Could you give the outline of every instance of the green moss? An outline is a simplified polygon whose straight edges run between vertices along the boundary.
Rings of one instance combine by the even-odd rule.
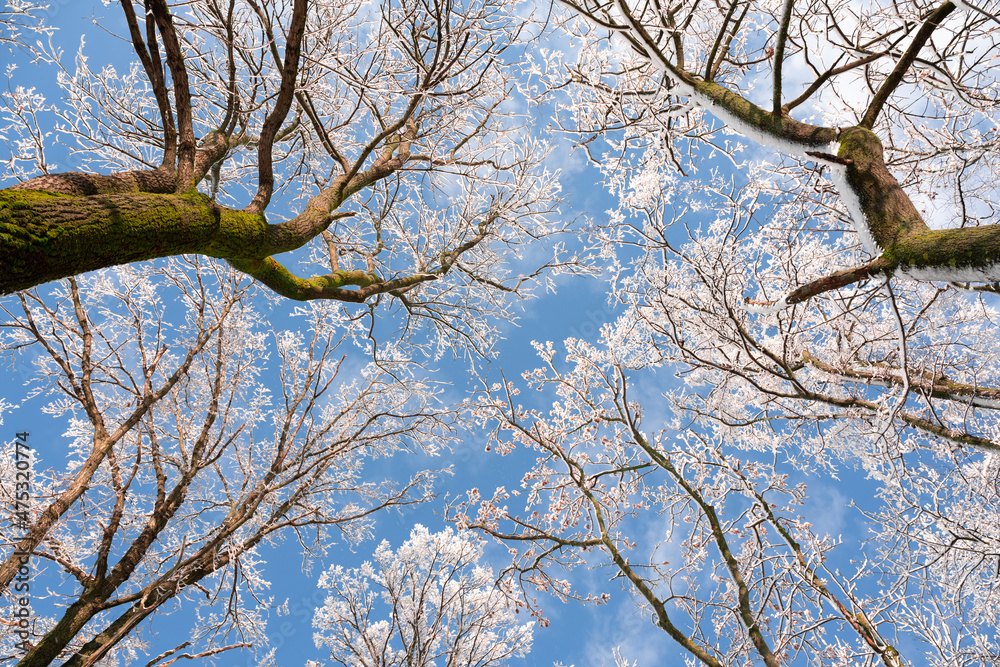
[[[206,205],[206,215],[214,215],[217,220],[217,230],[210,247],[205,252],[221,258],[242,257],[255,257],[259,259],[267,256],[267,236],[268,224],[263,214],[253,214],[238,210],[217,207],[209,199]]]
[[[193,191],[180,195],[137,194],[131,193],[85,196],[74,196],[34,190],[0,190],[0,293],[23,289],[55,279],[113,265],[185,253],[199,253],[223,258],[260,255],[266,250],[267,222],[263,216],[221,208],[204,195]]]
[[[374,283],[372,276],[362,271],[339,271],[306,279],[296,276],[271,257],[263,259],[230,259],[230,263],[239,270],[245,272],[283,296],[297,300],[308,300],[323,296],[330,298],[337,294],[336,298],[349,301],[355,292],[348,290],[342,291],[344,287],[350,286],[365,287]]]
[[[838,137],[840,144],[838,151],[838,157],[852,160],[855,164],[863,168],[867,168],[872,164],[883,160],[883,147],[879,138],[872,131],[858,127],[850,127],[842,130]]]
[[[714,103],[746,123],[766,133],[788,140],[804,144],[822,145],[827,144],[836,139],[836,131],[832,128],[809,125],[795,120],[784,114],[775,114],[754,104],[740,95],[714,82],[698,80],[693,83],[697,92],[709,98]]]
[[[961,229],[931,230],[924,233],[913,234],[901,239],[883,254],[883,258],[892,266],[911,266],[917,268],[949,267],[953,269],[986,269],[1000,264],[1000,226],[991,225],[982,227]]]

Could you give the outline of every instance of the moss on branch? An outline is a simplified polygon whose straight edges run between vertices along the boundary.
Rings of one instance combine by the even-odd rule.
[[[346,290],[345,286],[368,287],[376,283],[377,279],[371,274],[361,271],[340,271],[310,278],[303,278],[296,276],[271,257],[260,259],[229,259],[230,263],[239,270],[250,275],[282,296],[301,301],[320,299],[332,299],[351,302],[360,302],[364,300],[361,292],[357,290]]]
[[[958,229],[928,230],[904,236],[884,252],[883,256],[894,271],[939,269],[943,272],[956,271],[969,271],[983,273],[984,279],[995,280],[1000,273],[1000,224],[978,227]]]
[[[769,134],[777,138],[805,146],[827,145],[837,139],[836,129],[813,125],[796,120],[784,113],[777,115],[754,104],[742,96],[714,82],[695,79],[690,82],[698,97],[704,98],[698,102],[703,103],[705,98],[725,112],[759,131]]]
[[[929,231],[921,216],[899,184],[889,171],[884,162],[884,148],[876,134],[864,128],[856,127],[841,131],[838,157],[847,161],[847,181],[860,201],[871,236],[882,249],[892,248],[903,238],[911,234]]]
[[[268,224],[263,216],[220,207],[203,195],[196,193],[163,195],[146,193],[110,194],[74,196],[39,190],[9,189],[0,191],[0,293],[7,293],[99,268],[186,253],[197,253],[221,258],[240,257],[267,257]]]

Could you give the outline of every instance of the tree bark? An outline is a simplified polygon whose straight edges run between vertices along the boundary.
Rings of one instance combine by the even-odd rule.
[[[58,279],[105,267],[186,253],[196,253],[221,258],[261,259],[269,255],[268,224],[262,214],[250,214],[218,206],[202,194],[161,195],[149,193],[103,194],[84,196],[65,195],[43,190],[10,189],[0,191],[0,293],[8,293]]]
[[[878,256],[867,265],[841,271],[798,288],[782,301],[783,306],[805,301],[818,294],[878,275],[900,275],[919,280],[964,281],[1000,281],[1000,226],[991,226],[934,230],[928,227],[910,198],[886,166],[883,145],[875,133],[862,126],[838,129],[819,127],[793,120],[784,114],[776,115],[755,105],[739,95],[715,83],[698,80],[688,75],[689,84],[694,88],[696,100],[710,108],[716,107],[758,130],[806,149],[829,142],[839,144],[837,156],[807,151],[806,153],[845,171],[846,183],[859,205],[864,219],[854,221],[860,232],[866,232],[877,247],[873,249]]]

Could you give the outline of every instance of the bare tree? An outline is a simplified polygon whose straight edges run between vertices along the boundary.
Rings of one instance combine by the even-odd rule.
[[[508,573],[531,600],[535,590],[601,602],[594,592],[578,589],[559,570],[584,565],[609,567],[646,609],[656,625],[701,664],[995,664],[997,511],[996,310],[967,282],[996,280],[990,221],[993,166],[992,17],[974,7],[783,2],[780,6],[737,1],[729,3],[567,3],[566,27],[585,37],[577,61],[567,64],[556,54],[538,54],[537,69],[551,86],[571,96],[559,121],[598,167],[620,206],[597,232],[615,261],[613,295],[624,311],[596,349],[570,339],[566,365],[550,347],[539,350],[547,366],[528,375],[529,387],[556,391],[550,409],[519,398],[512,382],[485,390],[474,413],[495,426],[489,447],[505,453],[522,445],[539,453],[519,487],[477,492],[455,510],[459,521],[492,535],[517,552]],[[860,466],[881,487],[876,498],[856,498],[873,524],[860,552],[846,555],[833,537],[816,533],[800,508],[810,490],[788,482],[788,474],[807,472],[834,479]],[[628,374],[663,393],[669,429],[646,426],[653,403],[638,401]],[[734,132],[761,144],[752,152],[724,134]],[[932,212],[941,231],[928,229],[919,208]]]
[[[961,473],[937,474],[928,464],[901,477],[872,512],[874,532],[846,542],[813,527],[823,519],[819,506],[802,516],[810,492],[806,483],[789,480],[794,470],[782,450],[746,451],[746,443],[724,434],[689,428],[679,419],[662,430],[643,423],[654,404],[640,405],[628,376],[635,372],[616,354],[617,347],[597,348],[570,341],[565,361],[557,360],[553,346],[538,348],[545,366],[526,374],[526,387],[553,398],[551,405],[522,404],[517,383],[495,384],[475,402],[474,416],[491,427],[489,446],[504,455],[523,447],[538,457],[518,486],[487,492],[471,491],[465,501],[452,507],[456,521],[500,540],[514,556],[505,578],[537,616],[539,595],[607,603],[608,592],[582,589],[565,572],[580,566],[612,570],[611,580],[630,591],[656,627],[676,642],[694,661],[710,666],[754,664],[777,665],[995,665],[1000,651],[994,632],[996,624],[996,519],[999,503],[994,466],[982,467],[981,457],[959,458],[956,470],[982,473],[982,480],[960,480]]]
[[[25,665],[89,665],[110,657],[131,661],[148,648],[140,631],[148,618],[180,606],[202,615],[190,638],[153,659],[154,664],[251,647],[266,658],[260,549],[294,535],[308,560],[320,557],[334,530],[354,539],[368,534],[372,512],[429,499],[432,473],[381,483],[365,481],[366,460],[404,449],[436,449],[449,443],[449,416],[401,348],[423,346],[434,355],[452,345],[480,348],[491,343],[494,325],[530,283],[555,271],[579,269],[578,259],[558,246],[539,260],[538,242],[566,230],[557,216],[558,180],[542,166],[547,153],[517,109],[517,73],[529,21],[507,2],[345,2],[127,1],[110,6],[123,30],[98,53],[82,41],[74,63],[64,58],[43,3],[28,0],[5,4],[0,47],[14,56],[5,67],[10,83],[0,94],[0,143],[7,187],[0,191],[0,293],[4,293],[3,349],[16,371],[34,373],[32,392],[51,396],[48,413],[66,422],[73,441],[69,463],[34,470],[35,505],[23,537],[5,515],[0,587],[10,597],[22,554],[47,564],[44,575],[64,613],[37,618],[27,644],[5,625],[5,656]],[[273,324],[251,306],[251,293],[310,301],[299,329]],[[402,330],[387,342],[377,306],[397,303]],[[341,373],[347,346],[364,347],[370,360]],[[65,148],[82,171],[60,171],[50,156]],[[45,75],[62,90],[59,99],[48,99],[32,84]],[[49,296],[24,289],[65,277]],[[519,260],[529,244],[534,257],[527,271]],[[302,249],[281,265],[273,256]],[[346,313],[339,302],[365,305]]]
[[[313,623],[318,631],[315,636],[317,646],[328,647],[335,664],[358,664],[386,667],[397,665],[424,667],[441,663],[455,667],[487,667],[506,664],[512,658],[526,656],[532,644],[532,622],[517,624],[516,610],[497,586],[493,571],[479,563],[484,551],[474,534],[447,529],[433,534],[418,523],[408,539],[394,552],[384,540],[373,555],[374,563],[368,561],[359,568],[332,567],[320,578],[320,587],[330,591],[324,605],[317,610]]]
[[[569,2],[564,26],[584,39],[574,62],[555,52],[536,54],[536,72],[563,97],[559,121],[599,170],[619,205],[596,231],[612,260],[613,296],[624,314],[604,331],[601,349],[570,340],[567,371],[545,347],[546,367],[528,380],[559,389],[551,409],[517,397],[517,386],[499,384],[483,394],[476,415],[497,424],[490,447],[505,452],[522,443],[540,453],[521,486],[473,496],[458,512],[462,522],[486,531],[518,550],[511,576],[564,597],[588,595],[557,574],[558,567],[597,563],[612,567],[651,613],[654,623],[703,664],[996,664],[998,508],[997,335],[995,234],[995,19],[987,10],[968,4],[737,2]],[[832,565],[841,551],[795,508],[809,491],[788,485],[785,475],[810,473],[831,480],[860,471],[878,487],[874,498],[855,498],[872,522],[872,533],[850,569]],[[668,414],[670,428],[646,430],[641,417],[655,411]],[[628,374],[664,399],[638,402]],[[660,547],[645,540],[654,517],[662,517],[664,542]]]
[[[50,104],[33,88],[11,86],[0,101],[9,174],[21,181],[0,191],[0,292],[6,293],[107,266],[187,253],[222,258],[283,296],[297,300],[328,299],[359,303],[390,294],[418,317],[445,320],[462,311],[472,321],[454,324],[475,334],[481,308],[490,307],[537,274],[519,276],[508,255],[565,225],[548,217],[556,207],[557,181],[540,166],[546,152],[507,102],[516,91],[515,71],[525,22],[504,2],[387,2],[377,5],[347,1],[247,2],[209,0],[178,3],[120,2],[132,63],[108,62],[97,68],[83,45],[73,68],[62,65],[58,48],[33,45],[43,22],[32,23],[32,2],[19,3],[21,25],[14,43],[41,52],[8,74],[43,75],[43,62],[54,63],[64,99]],[[88,172],[52,173],[46,153],[54,142],[64,143]],[[273,257],[308,245],[309,253],[296,259],[312,276],[301,278]],[[575,266],[574,258],[559,252],[540,269]]]
[[[9,514],[4,517],[3,589],[16,598],[11,582],[24,554],[34,554],[36,585],[44,579],[65,608],[59,615],[36,619],[26,644],[7,626],[3,642],[22,665],[89,665],[111,654],[131,662],[147,646],[136,629],[146,618],[175,608],[167,602],[178,600],[201,617],[186,643],[212,653],[249,646],[266,655],[265,626],[270,605],[263,596],[262,548],[292,538],[299,540],[305,561],[320,558],[337,533],[352,541],[369,535],[371,515],[379,509],[427,500],[434,474],[422,473],[409,480],[376,482],[366,479],[365,464],[372,458],[415,447],[433,451],[449,442],[448,414],[435,406],[433,391],[402,361],[380,360],[344,373],[341,344],[357,334],[325,301],[300,312],[301,327],[270,328],[246,298],[255,285],[221,263],[191,258],[98,274],[83,285],[72,279],[47,299],[30,292],[19,294],[20,313],[8,308],[3,329],[5,352],[15,357],[36,349],[34,392],[51,397],[46,412],[65,420],[72,440],[68,463],[34,467],[33,508],[23,539]]]
[[[634,353],[679,367],[689,385],[700,388],[683,398],[684,409],[752,444],[785,437],[808,456],[859,457],[877,468],[889,457],[925,446],[940,452],[967,446],[996,450],[995,306],[974,296],[995,289],[990,281],[996,165],[994,83],[995,17],[972,5],[897,4],[890,10],[867,4],[788,2],[773,6],[744,3],[569,3],[565,26],[586,38],[574,64],[552,54],[538,55],[535,68],[550,87],[569,92],[558,122],[576,135],[620,204],[598,232],[610,257],[628,245],[636,251],[617,262],[614,298],[630,309],[614,341],[628,350],[632,338],[644,338]],[[735,132],[760,145],[752,150],[726,136]],[[922,209],[938,229],[927,229]],[[628,47],[612,50],[608,39]]]
[[[797,303],[823,292],[877,276],[903,276],[920,280],[991,282],[997,279],[996,229],[992,223],[996,73],[992,63],[998,47],[994,29],[999,19],[988,10],[969,3],[898,3],[887,9],[877,3],[817,2],[619,2],[560,0],[570,11],[569,28],[586,36],[578,61],[569,65],[569,81],[560,58],[549,56],[541,68],[553,86],[573,85],[574,103],[566,107],[563,127],[582,136],[591,156],[605,168],[612,187],[639,200],[650,197],[656,172],[688,172],[713,153],[736,155],[740,147],[721,138],[710,118],[764,147],[772,163],[785,155],[800,164],[783,182],[816,213],[831,206],[829,195],[817,198],[810,172],[821,171],[831,178],[867,255],[855,266],[817,276],[797,276],[787,297],[767,300],[778,307]],[[606,153],[589,144],[601,133],[611,133],[615,146]],[[927,205],[938,196],[955,200],[944,212]],[[921,211],[935,213],[934,228],[929,228]],[[612,50],[608,39],[626,48]]]

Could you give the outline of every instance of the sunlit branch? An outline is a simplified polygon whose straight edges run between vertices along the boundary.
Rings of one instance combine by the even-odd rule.
[[[175,30],[171,16],[165,0],[149,0],[148,6],[162,38],[168,66],[172,76],[177,116],[178,135],[179,139],[177,157],[178,161],[177,168],[179,189],[184,190],[194,186],[193,174],[196,148],[193,123],[193,109],[188,75],[178,36]]]
[[[279,90],[273,109],[265,120],[261,130],[258,146],[258,189],[253,199],[246,208],[248,212],[259,213],[266,209],[274,189],[273,160],[273,146],[275,138],[291,106],[295,93],[299,70],[300,51],[306,23],[308,5],[306,0],[295,0],[292,14],[285,42],[285,51]]]
[[[916,372],[910,371],[910,388],[928,397],[959,402],[986,409],[1000,409],[1000,389],[953,382],[942,375],[925,372]],[[832,375],[867,384],[883,384],[889,386],[903,386],[904,380],[899,369],[886,366],[872,365],[867,368],[838,368],[820,360],[806,350],[801,354],[804,361],[816,369]]]
[[[788,38],[788,31],[792,16],[792,11],[794,4],[794,0],[784,0],[783,8],[773,54],[773,78],[772,113],[776,116],[782,115],[782,71],[785,54],[785,48]]]
[[[151,40],[148,51],[144,43],[131,0],[120,0],[125,14],[134,50],[141,62],[152,87],[157,104],[163,129],[163,151],[162,166],[172,170],[176,168],[177,143],[177,133],[163,69],[156,46],[155,32],[152,28],[152,21],[147,20],[147,35]]]
[[[941,23],[957,7],[949,0],[947,0],[929,15],[915,35],[910,45],[897,62],[895,67],[879,88],[864,114],[859,126],[868,129],[873,129],[876,121],[884,106],[901,82],[918,56],[919,52],[930,39],[933,32]]]

